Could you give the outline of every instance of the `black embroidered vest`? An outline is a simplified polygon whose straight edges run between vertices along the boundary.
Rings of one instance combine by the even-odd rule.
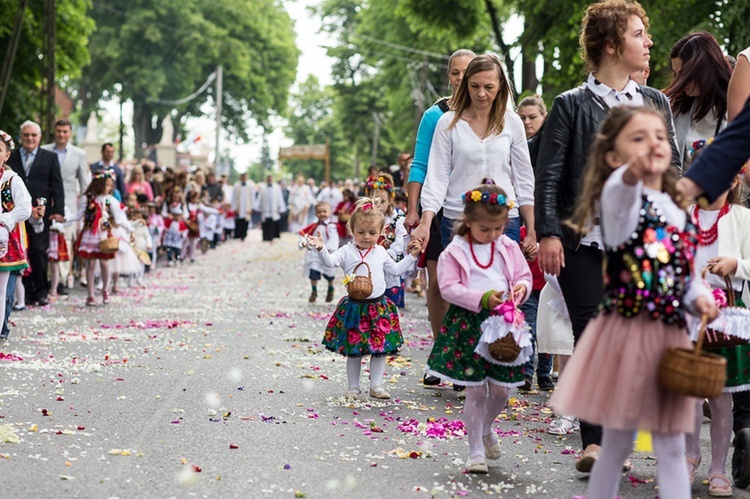
[[[644,311],[652,319],[685,327],[685,318],[682,301],[687,293],[695,244],[694,226],[688,221],[684,232],[666,224],[666,219],[649,196],[643,195],[638,227],[625,242],[615,249],[608,249],[604,277],[605,295],[599,309],[606,314],[615,312],[629,319]]]

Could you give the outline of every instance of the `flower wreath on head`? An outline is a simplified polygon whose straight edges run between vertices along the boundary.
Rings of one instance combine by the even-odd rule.
[[[515,205],[514,201],[510,199],[505,195],[503,194],[484,192],[477,190],[471,190],[462,195],[462,199],[464,203],[473,202],[480,202],[495,205],[503,205],[510,209],[512,209]]]
[[[7,133],[1,130],[0,131],[0,138],[5,142],[9,144],[11,150],[15,149],[15,144],[11,136]]]
[[[702,139],[693,141],[691,145],[688,149],[688,154],[691,159],[692,157],[702,149],[712,144],[715,138],[712,137],[708,139]],[[750,160],[745,163],[738,173],[743,176],[746,174],[750,165]]]
[[[366,179],[365,185],[365,189],[368,193],[374,190],[383,190],[387,192],[390,197],[395,197],[395,190],[392,184],[388,183],[384,176],[371,176]]]
[[[96,172],[96,173],[92,175],[92,180],[99,179],[105,179],[109,178],[114,180],[115,176],[113,170],[101,170]]]

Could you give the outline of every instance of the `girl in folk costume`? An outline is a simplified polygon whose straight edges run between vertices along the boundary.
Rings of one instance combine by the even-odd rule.
[[[349,222],[349,227],[354,241],[330,253],[319,236],[308,236],[310,243],[317,249],[324,264],[330,267],[342,267],[347,276],[345,280],[350,294],[359,291],[363,294],[355,293],[356,298],[347,295],[340,300],[326,328],[323,344],[326,348],[347,357],[348,388],[344,396],[355,399],[360,397],[361,356],[370,355],[370,396],[379,399],[390,399],[390,395],[382,386],[386,361],[385,356],[397,352],[403,342],[397,309],[385,296],[385,272],[401,275],[415,267],[417,254],[422,250],[419,241],[412,240],[407,250],[408,255],[398,263],[394,262],[383,247],[377,244],[383,232],[385,221],[382,213],[370,198],[362,198],[356,205]],[[366,269],[370,279],[361,276]],[[369,290],[369,296],[361,297]]]
[[[727,276],[736,295],[741,294],[744,282],[750,279],[750,210],[736,203],[740,201],[740,189],[741,177],[737,176],[731,189],[703,208],[696,205],[688,210],[698,230],[698,244],[695,254],[695,269],[707,268],[706,280],[718,295],[716,300],[726,302]],[[711,411],[710,433],[711,437],[711,460],[708,472],[708,495],[714,497],[727,497],[732,495],[732,487],[725,468],[733,431],[732,394],[750,390],[750,344],[711,349],[727,359],[727,380],[724,392],[719,396],[708,400]],[[694,433],[687,436],[687,460],[691,484],[701,461],[700,434],[703,418],[702,401],[696,401]],[[696,151],[705,145],[704,140],[694,142],[691,150]]]
[[[192,264],[195,257],[195,251],[201,236],[201,225],[205,224],[203,214],[215,214],[219,211],[206,205],[200,201],[200,191],[194,190],[188,194],[187,215],[185,218],[185,222],[188,227],[188,236],[183,247],[182,256],[183,262],[188,256]]]
[[[112,232],[120,241],[115,257],[109,264],[109,269],[112,279],[112,285],[111,289],[113,294],[119,293],[119,276],[127,276],[129,283],[132,282],[132,278],[142,273],[143,267],[131,244],[133,240],[134,228],[131,223],[129,227],[120,226],[116,223],[109,222],[112,227]],[[120,208],[127,215],[127,208],[121,203]]]
[[[188,227],[183,218],[183,210],[178,206],[171,207],[171,216],[164,220],[165,225],[165,229],[163,233],[163,240],[162,244],[166,249],[168,264],[169,267],[175,267],[176,261],[180,261],[180,257],[184,242],[187,238],[188,231]]]
[[[484,184],[464,194],[464,209],[463,218],[454,230],[454,237],[439,257],[437,269],[441,294],[450,305],[428,360],[428,373],[466,387],[464,418],[468,434],[470,454],[465,468],[472,473],[488,473],[486,459],[497,459],[501,456],[500,445],[491,425],[508,401],[512,388],[523,384],[523,361],[518,365],[501,365],[486,359],[477,352],[483,332],[481,326],[499,306],[509,307],[514,314],[516,306],[528,299],[532,288],[531,272],[519,245],[503,234],[510,210],[514,204],[500,187],[490,184]]]
[[[224,203],[223,208],[222,221],[223,235],[225,242],[234,238],[234,233],[236,226],[235,220],[236,214],[232,209],[231,203]]]
[[[139,271],[134,275],[136,283],[140,288],[144,286],[142,278],[146,267],[150,265],[152,260],[150,254],[152,253],[154,244],[152,236],[148,225],[147,216],[144,210],[132,210],[130,218],[132,224],[134,228],[132,247],[140,263]]]
[[[385,173],[381,173],[376,176],[372,176],[367,179],[364,188],[365,195],[373,199],[385,218],[385,231],[379,242],[396,262],[400,261],[404,255],[404,250],[409,241],[409,237],[404,224],[405,218],[403,211],[399,210],[395,207],[394,200],[396,191],[392,175]],[[386,290],[385,294],[398,308],[404,308],[404,288],[401,276],[386,273]]]
[[[49,246],[47,251],[50,271],[50,300],[54,300],[58,297],[57,292],[57,288],[59,281],[59,262],[66,262],[70,260],[70,256],[68,252],[67,244],[65,238],[65,228],[62,223],[52,220],[50,227],[50,237]]]
[[[322,277],[329,283],[325,302],[332,302],[334,295],[334,288],[333,284],[335,269],[323,265],[316,253],[309,246],[307,236],[316,235],[322,239],[325,246],[329,252],[335,252],[339,247],[339,240],[337,226],[331,219],[331,206],[326,202],[318,202],[315,207],[317,221],[299,232],[301,238],[300,247],[309,249],[305,256],[303,267],[303,274],[310,279],[312,288],[309,302],[314,303],[317,298],[317,283]]]
[[[691,494],[685,457],[685,434],[694,431],[695,399],[664,389],[657,380],[658,367],[664,352],[673,347],[691,349],[690,339],[686,332],[686,310],[715,319],[719,313],[713,297],[700,279],[691,279],[694,242],[694,232],[685,212],[678,204],[683,198],[675,189],[676,177],[670,165],[672,154],[664,115],[648,107],[614,107],[602,124],[586,169],[580,201],[570,225],[583,232],[596,215],[598,204],[606,256],[604,297],[597,316],[589,322],[562,374],[551,401],[556,412],[603,426],[602,444],[590,477],[588,498],[611,499],[617,496],[623,466],[633,447],[633,433],[638,430],[651,431],[657,461],[659,493],[662,499],[689,499]]]
[[[108,304],[110,300],[109,289],[110,272],[108,262],[115,258],[115,253],[103,252],[100,247],[100,242],[111,236],[113,227],[120,226],[129,232],[133,230],[119,201],[111,194],[114,188],[114,180],[107,172],[99,172],[93,176],[91,182],[85,192],[79,197],[78,212],[74,217],[65,221],[70,223],[83,219],[83,227],[77,239],[76,255],[85,260],[88,295],[86,302],[86,306],[94,306],[96,302],[94,297],[95,287],[95,280],[94,275],[96,262],[99,261],[103,287],[102,294],[103,303]]]
[[[0,240],[0,296],[5,297],[11,272],[26,269],[28,265],[24,246],[26,234],[24,221],[28,219],[32,213],[31,198],[25,185],[10,168],[5,167],[15,145],[10,135],[0,129],[0,162],[2,166],[0,170]],[[6,318],[5,307],[10,305],[3,298],[0,302],[0,317]],[[1,333],[0,338],[7,338],[7,333]],[[44,206],[38,208],[43,210]]]
[[[346,188],[342,190],[343,200],[335,207],[334,211],[337,221],[337,226],[339,233],[340,246],[342,246],[350,241],[348,230],[348,223],[357,201],[357,197],[351,189]]]
[[[152,236],[153,244],[152,250],[150,255],[151,263],[146,265],[146,272],[149,272],[151,268],[155,266],[158,255],[158,250],[161,245],[162,235],[165,229],[164,217],[157,212],[156,205],[153,203],[148,203],[148,225],[151,236]]]

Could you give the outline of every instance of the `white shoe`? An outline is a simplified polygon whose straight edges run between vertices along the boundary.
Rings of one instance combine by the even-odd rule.
[[[370,397],[378,399],[386,400],[391,399],[391,395],[385,390],[380,386],[375,386],[370,389]]]
[[[485,458],[480,456],[468,459],[465,466],[466,470],[470,473],[480,474],[484,474],[488,473],[488,469]]]
[[[358,400],[360,397],[360,392],[359,388],[351,388],[345,392],[344,397],[348,399]]]

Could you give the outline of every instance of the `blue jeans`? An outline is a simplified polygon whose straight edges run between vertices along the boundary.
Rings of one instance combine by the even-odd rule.
[[[534,372],[534,355],[536,352],[536,334],[537,312],[539,301],[540,291],[532,291],[528,299],[520,308],[525,315],[526,321],[530,327],[532,338],[532,354],[528,362],[524,364],[522,369],[525,378],[533,378]],[[536,369],[537,379],[541,377],[550,377],[552,369],[552,355],[539,353],[538,356],[538,361]]]
[[[444,216],[442,219],[440,228],[441,236],[441,241],[444,249],[449,244],[453,236],[453,227],[458,221],[454,219],[450,219]],[[520,244],[520,218],[517,217],[507,219],[504,234],[516,242]]]
[[[6,292],[6,304],[4,320],[0,334],[0,338],[7,338],[10,332],[9,319],[15,298],[15,293],[16,281],[19,274],[15,271],[10,272]]]

